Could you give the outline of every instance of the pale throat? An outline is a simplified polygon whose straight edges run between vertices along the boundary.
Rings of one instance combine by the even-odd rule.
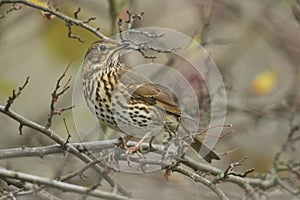
[[[120,54],[118,53],[114,53],[110,58],[112,59],[107,59],[106,62],[107,66],[110,66],[107,69],[107,71],[112,71],[116,70],[121,69],[124,64],[120,61]]]

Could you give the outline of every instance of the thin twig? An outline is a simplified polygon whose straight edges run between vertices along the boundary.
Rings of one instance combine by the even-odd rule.
[[[68,144],[71,137],[71,135],[69,131],[68,126],[67,126],[65,118],[63,118],[64,123],[68,136],[67,134],[67,138],[62,148],[65,156],[66,144]]]
[[[59,178],[60,181],[65,181],[77,176],[83,177],[83,173],[90,168],[101,161],[98,160],[96,159],[86,165],[82,168],[78,170],[71,172],[71,173]]]
[[[141,30],[137,29],[132,29],[133,27],[133,23],[137,20],[142,20],[142,18],[144,14],[144,12],[136,13],[131,13],[127,10],[128,19],[124,20],[120,18],[118,22],[119,37],[122,43],[126,43],[129,44],[129,48],[128,46],[127,49],[131,49],[137,51],[146,59],[154,60],[157,56],[151,56],[146,54],[147,51],[152,51],[160,53],[170,53],[181,48],[177,47],[179,48],[167,49],[162,49],[154,47],[150,45],[149,46],[149,41],[143,42],[139,42],[137,43],[130,39],[128,39],[124,38],[123,29],[122,30],[123,22],[127,23],[127,30],[128,34],[135,33],[133,34],[138,34],[146,36],[148,38],[159,38],[164,36],[164,34],[152,34],[148,32]]]
[[[96,17],[91,17],[85,20],[83,20],[83,23],[90,23],[92,21],[96,20]]]
[[[81,9],[79,6],[76,11],[74,13],[74,18],[77,19],[78,19],[78,14],[80,13]]]
[[[216,183],[220,182],[220,181],[225,179],[229,177],[227,176],[231,176],[230,175],[239,177],[244,178],[250,173],[252,173],[254,170],[254,168],[249,169],[242,173],[236,173],[234,170],[235,167],[237,166],[241,166],[243,161],[247,159],[248,158],[246,155],[245,157],[240,160],[240,161],[233,163],[230,164],[225,171],[221,173],[217,176],[213,182]]]
[[[4,12],[1,16],[0,14],[0,19],[4,18],[10,13],[13,11],[16,11],[21,9],[21,6],[16,6],[16,4],[12,4],[10,8],[8,10],[4,11]],[[1,3],[0,1],[0,5],[1,7]]]
[[[8,111],[10,107],[14,102],[18,96],[20,96],[24,88],[25,88],[29,81],[29,77],[27,77],[25,83],[23,85],[18,88],[18,92],[16,94],[15,90],[12,91],[12,95],[8,97],[7,103],[6,103],[5,107],[5,111]]]
[[[128,24],[128,30],[132,29],[133,25],[133,23],[137,20],[142,20],[142,18],[144,14],[144,12],[136,13],[131,13],[127,10],[128,19],[124,21]]]
[[[122,27],[123,23],[123,19],[119,18],[118,22],[118,26],[119,36],[122,42],[125,41],[126,41],[123,36],[123,32]]]
[[[72,30],[72,23],[71,22],[67,22],[66,25],[68,28],[68,37],[73,39],[77,39],[79,42],[84,43],[84,42],[79,36],[75,35],[73,35]]]
[[[71,62],[70,62],[63,73],[59,78],[57,81],[55,88],[51,95],[50,111],[47,122],[46,127],[49,129],[52,123],[52,119],[54,115],[59,115],[63,112],[69,110],[70,110],[75,107],[73,106],[72,106],[65,108],[56,109],[55,105],[57,102],[60,96],[64,94],[70,87],[69,82],[70,84],[71,77],[68,79],[60,91],[61,86],[61,82],[66,75],[67,72],[71,64]]]

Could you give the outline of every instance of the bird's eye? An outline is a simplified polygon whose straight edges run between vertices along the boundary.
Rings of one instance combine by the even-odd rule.
[[[106,50],[106,46],[105,45],[101,45],[97,48],[101,51],[105,51]]]

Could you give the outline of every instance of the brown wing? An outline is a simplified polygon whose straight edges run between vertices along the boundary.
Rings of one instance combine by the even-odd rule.
[[[130,71],[124,71],[119,74],[121,77],[121,81],[127,88],[131,94],[133,98],[141,99],[142,100],[150,104],[151,105],[155,105],[169,112],[179,116],[181,113],[180,107],[177,100],[176,96],[171,91],[171,90],[164,86],[153,83],[145,77],[139,75],[134,72]]]
[[[176,98],[169,89],[163,86],[156,84],[151,83],[147,83],[139,87],[135,90],[133,94],[136,98],[140,98],[147,102],[147,103],[158,106],[158,107],[162,108],[168,112],[172,113],[176,115],[180,115],[181,114],[181,110],[177,102]]]

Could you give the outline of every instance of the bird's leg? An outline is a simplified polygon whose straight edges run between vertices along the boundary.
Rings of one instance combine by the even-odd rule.
[[[114,143],[115,146],[121,148],[123,148],[124,149],[126,145],[127,142],[133,138],[133,136],[127,135],[123,138],[121,135],[118,139],[118,141]]]
[[[119,170],[118,156],[119,157],[122,153],[123,151],[127,149],[126,144],[133,136],[127,135],[123,138],[122,136],[119,137],[117,142],[114,143],[115,147],[114,151],[106,155],[105,158],[108,163],[114,163]]]
[[[153,148],[153,147],[152,143],[155,137],[153,135],[150,140],[148,146],[149,144],[148,152],[151,152]]]
[[[126,144],[134,137],[130,135],[126,135],[126,136],[123,140],[123,147],[126,147]]]
[[[130,135],[126,135],[125,138],[121,138],[120,136],[120,142],[117,143],[116,146],[122,149],[125,149],[126,151],[125,156],[129,166],[130,166],[130,160],[129,155],[132,154],[136,153],[140,159],[143,159],[145,157],[142,154],[139,150],[140,147],[143,141],[148,137],[149,137],[150,133],[151,132],[147,132],[143,137],[135,146],[131,147],[127,147],[127,143],[134,137]],[[111,155],[113,156],[113,159],[111,159],[112,157],[110,157],[110,161],[111,160],[115,161],[114,157],[115,155],[116,154]]]
[[[150,136],[150,131],[146,133],[142,138],[136,145],[132,147],[128,147],[127,150],[126,154],[127,160],[131,161],[130,160],[128,156],[130,154],[137,153],[138,157],[141,159],[145,158],[144,157],[140,151],[139,150],[140,147],[144,140]]]

